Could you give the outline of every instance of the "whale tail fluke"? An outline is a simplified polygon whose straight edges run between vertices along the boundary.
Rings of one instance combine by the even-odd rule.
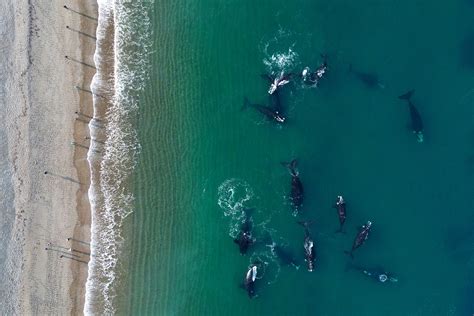
[[[400,99],[405,100],[409,102],[410,102],[412,96],[415,91],[416,90],[411,90],[407,92],[406,93],[399,96],[397,97]]]
[[[281,162],[282,165],[288,168],[289,171],[292,176],[298,176],[299,173],[297,169],[296,170],[297,164],[297,159],[294,159],[290,162]]]

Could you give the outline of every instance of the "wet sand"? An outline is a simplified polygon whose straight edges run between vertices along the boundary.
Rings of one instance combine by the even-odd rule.
[[[90,225],[90,207],[88,195],[90,173],[87,159],[89,129],[87,123],[92,115],[92,95],[86,91],[77,88],[90,89],[90,83],[95,72],[93,57],[95,46],[95,32],[97,25],[97,5],[95,1],[64,1],[21,0],[12,2],[15,16],[14,44],[10,61],[13,74],[8,80],[9,98],[7,102],[6,129],[8,141],[8,154],[13,174],[12,178],[14,194],[15,221],[6,261],[7,269],[11,271],[11,290],[14,312],[21,315],[42,314],[82,314],[83,310],[89,257]]]

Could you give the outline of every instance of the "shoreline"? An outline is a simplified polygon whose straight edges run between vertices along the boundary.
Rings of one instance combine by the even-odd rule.
[[[76,59],[92,66],[95,43],[97,1],[79,2],[70,0],[48,2],[20,0],[9,3],[14,16],[13,42],[7,57],[11,73],[5,84],[8,94],[5,98],[8,106],[5,112],[7,146],[12,186],[15,217],[6,256],[6,269],[11,275],[4,291],[12,296],[5,304],[3,313],[26,314],[82,314],[84,309],[85,291],[90,253],[90,242],[91,210],[88,195],[90,172],[87,158],[89,143],[88,116],[92,116],[92,95],[74,87],[88,88],[95,73],[95,68],[76,62]],[[75,11],[65,9],[64,4]]]
[[[78,218],[72,235],[75,240],[89,241],[88,253],[90,254],[91,226],[91,205],[89,200],[88,191],[91,184],[91,173],[86,151],[76,147],[74,154],[74,166],[77,170],[79,183],[87,183],[87,186],[81,186],[77,192],[76,196],[77,210]],[[71,261],[70,269],[74,277],[69,289],[69,294],[72,304],[71,314],[82,314],[84,310],[86,291],[86,283],[88,275],[88,267],[81,269],[77,268],[79,264]],[[86,36],[81,36],[78,32],[78,37],[81,47],[81,56],[80,60],[85,60],[94,65],[93,58],[96,48],[96,42]],[[92,117],[93,115],[93,101],[92,94],[77,90],[79,99],[79,113]],[[74,129],[74,140],[80,143],[85,142],[88,137],[89,148],[92,141],[90,135],[89,124],[85,124],[79,120],[76,119]],[[88,17],[80,16],[80,24],[78,29],[86,34],[96,36],[97,22]],[[98,13],[97,4],[93,5],[82,2],[77,4],[77,11],[92,17],[97,17]],[[82,82],[90,88],[92,80],[96,73],[96,71],[88,67],[83,67],[83,71]],[[74,15],[78,13],[66,12]]]
[[[140,149],[134,123],[137,118],[138,104],[137,92],[144,88],[148,63],[146,58],[150,44],[149,21],[146,14],[140,15],[147,8],[141,3],[116,4],[108,0],[87,3],[67,0],[50,3],[37,0],[8,0],[5,16],[9,27],[3,28],[8,36],[5,55],[6,77],[3,89],[8,92],[3,100],[7,105],[0,114],[5,123],[5,136],[0,135],[7,156],[4,178],[10,181],[12,217],[7,224],[11,227],[5,248],[5,268],[0,275],[4,285],[0,293],[5,299],[0,304],[1,312],[7,314],[54,314],[113,313],[126,303],[118,298],[121,284],[115,279],[127,265],[126,261],[120,259],[123,250],[122,221],[133,212],[133,195],[129,186],[131,177]],[[136,36],[138,28],[142,31],[137,41],[128,41]],[[129,50],[137,54],[129,56]]]

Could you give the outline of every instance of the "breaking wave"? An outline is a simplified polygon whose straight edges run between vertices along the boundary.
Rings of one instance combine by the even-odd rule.
[[[91,170],[91,185],[89,189],[92,216],[91,229],[91,257],[86,285],[85,314],[115,314],[116,310],[117,285],[120,281],[119,273],[121,265],[120,256],[123,245],[121,230],[123,219],[133,212],[133,195],[130,186],[130,178],[135,167],[140,150],[135,124],[138,111],[138,97],[146,83],[149,71],[149,62],[148,55],[151,48],[151,29],[148,13],[152,6],[152,1],[98,0],[98,21],[96,51],[94,57],[97,72],[91,85],[94,102],[94,117],[89,126],[91,138],[104,140],[97,142],[91,142],[88,158]],[[105,128],[98,128],[92,121],[99,119],[105,123]]]

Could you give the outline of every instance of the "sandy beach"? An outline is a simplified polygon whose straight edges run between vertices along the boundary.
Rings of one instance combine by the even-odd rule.
[[[14,75],[7,79],[6,85],[8,89],[6,123],[8,158],[12,171],[12,188],[14,195],[15,218],[6,260],[6,267],[11,276],[2,294],[12,298],[10,302],[4,302],[5,311],[22,315],[41,314],[82,314],[83,310],[90,249],[90,206],[88,198],[89,178],[89,166],[87,160],[89,141],[88,121],[92,115],[92,96],[88,92],[92,78],[95,73],[93,55],[95,48],[95,33],[97,25],[97,5],[95,1],[65,1],[17,0],[12,2],[14,17],[14,45],[7,60]]]

